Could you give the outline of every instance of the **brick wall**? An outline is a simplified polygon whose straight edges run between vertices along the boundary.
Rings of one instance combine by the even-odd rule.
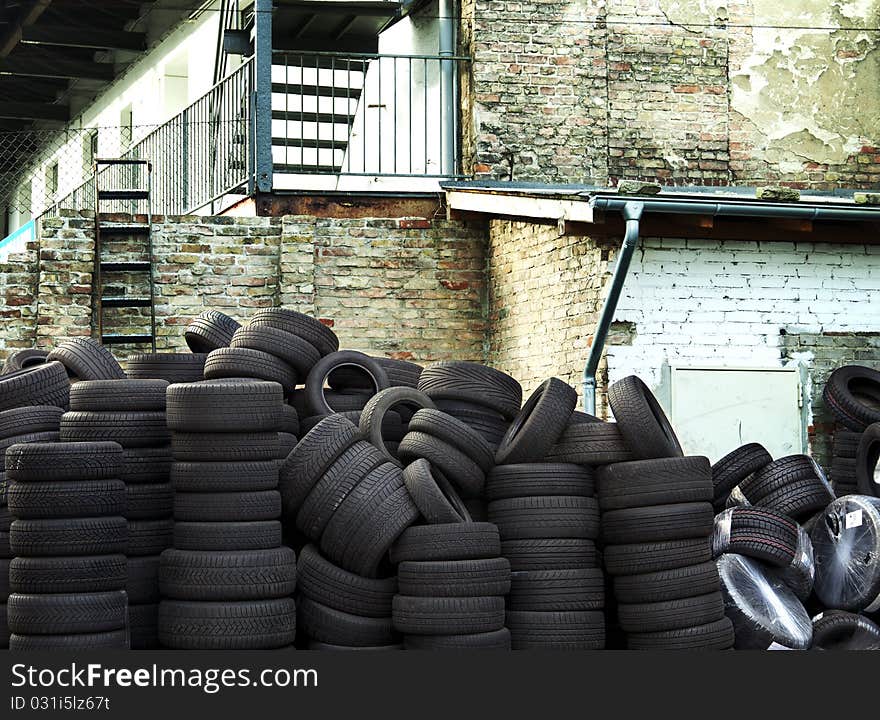
[[[4,357],[10,350],[33,347],[35,343],[37,306],[38,256],[38,244],[36,240],[28,243],[25,252],[9,256],[5,262],[0,263],[0,318],[3,330],[0,334],[0,352]]]

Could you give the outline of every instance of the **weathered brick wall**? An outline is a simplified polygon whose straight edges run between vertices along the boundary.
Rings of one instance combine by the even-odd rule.
[[[482,360],[485,325],[485,229],[456,222],[418,218],[368,219],[333,219],[304,216],[246,218],[185,216],[156,218],[153,235],[158,350],[184,350],[183,326],[204,309],[216,308],[244,322],[257,309],[281,304],[319,317],[338,333],[343,347],[424,361],[448,358]],[[5,357],[7,348],[30,346],[50,347],[65,337],[92,334],[91,312],[94,254],[94,217],[70,212],[59,218],[44,220],[37,240],[25,258],[14,258],[0,268],[0,293],[6,298],[0,357]],[[105,309],[105,332],[131,332],[148,320],[147,310]],[[142,278],[124,274],[104,277],[104,295],[146,294]],[[126,260],[141,257],[137,239],[118,239],[105,247],[104,259]],[[113,348],[122,357],[143,347],[125,345]]]
[[[840,0],[811,4],[765,0],[610,0],[606,2],[538,0],[510,3],[503,0],[466,0],[462,6],[461,51],[474,58],[463,88],[464,171],[490,178],[613,185],[622,177],[674,185],[756,185],[775,183],[819,189],[876,188],[880,182],[880,98],[876,85],[878,38],[868,30],[880,9],[880,0],[844,9]]]

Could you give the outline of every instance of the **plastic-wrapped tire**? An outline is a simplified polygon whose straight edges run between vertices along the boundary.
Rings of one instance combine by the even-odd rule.
[[[70,411],[157,411],[164,412],[166,407],[166,391],[169,384],[163,380],[144,380],[117,379],[105,380],[82,381],[72,384],[70,392]]]
[[[362,434],[367,439],[385,455],[387,459],[395,464],[400,465],[400,461],[387,450],[383,435],[384,415],[393,408],[401,406],[417,411],[423,409],[435,409],[434,403],[425,395],[417,390],[407,387],[397,387],[378,391],[366,404],[361,413],[359,425]]]
[[[296,335],[271,326],[259,324],[249,324],[237,330],[233,336],[230,344],[230,348],[245,348],[259,351],[273,355],[291,366],[301,378],[306,377],[312,368],[320,359],[321,355],[312,344]]]
[[[428,650],[432,651],[441,650],[511,650],[511,639],[510,632],[506,627],[502,629],[485,633],[445,635],[405,635],[403,647],[407,650]]]
[[[281,308],[260,309],[251,316],[249,327],[264,325],[277,328],[293,334],[307,341],[315,347],[322,357],[337,351],[339,347],[339,340],[333,331],[317,319],[299,312]]]
[[[724,599],[725,613],[733,622],[735,634],[735,648],[739,650],[793,649],[802,650],[810,647],[812,636],[812,624],[801,602],[787,585],[767,571],[761,563],[741,555],[725,553],[717,561]]]
[[[546,462],[559,463],[569,463],[590,466],[599,466],[632,461],[636,457],[629,447],[623,436],[617,423],[601,422],[576,422],[569,425],[555,445],[549,450],[544,459]]]
[[[506,608],[510,611],[527,611],[550,612],[601,610],[604,606],[605,592],[604,574],[600,568],[587,569],[545,570],[512,573],[510,580],[510,591]]]
[[[792,483],[788,486],[777,490],[764,496],[756,505],[776,510],[798,521],[811,517],[825,508],[835,497],[833,490],[828,482],[811,479]]]
[[[352,573],[335,565],[321,555],[316,546],[307,544],[300,552],[297,569],[298,592],[303,596],[321,604],[349,614],[378,618],[387,618],[391,616],[392,599],[398,590],[398,581],[396,576],[381,578],[368,578]]]
[[[459,491],[462,498],[481,497],[485,484],[485,475],[478,465],[466,455],[448,443],[436,437],[420,432],[408,432],[398,447],[397,455],[405,465],[420,459],[425,459],[440,471]]]
[[[158,603],[160,599],[159,582],[160,555],[127,557],[127,579],[124,584],[128,599],[129,605],[150,604]]]
[[[64,409],[56,406],[41,405],[41,406],[16,408],[0,412],[0,439],[29,434],[47,432],[58,432]]]
[[[126,371],[129,378],[134,379],[151,379],[164,380],[170,384],[190,383],[202,381],[204,376],[204,366],[208,353],[140,353],[129,357],[126,363]]]
[[[803,455],[793,455],[778,459],[763,468],[747,478],[738,485],[739,490],[752,504],[756,504],[769,494],[782,490],[798,482],[824,479],[824,473],[810,456]]]
[[[538,496],[514,498],[489,502],[489,520],[498,526],[501,537],[505,540],[535,538],[566,538],[570,537],[596,540],[599,534],[599,511],[597,501],[593,498],[574,496]]]
[[[622,463],[606,466],[597,470],[597,483],[599,504],[603,511],[657,505],[697,502],[712,502],[713,496],[711,469],[707,458],[696,456],[663,458]]]
[[[74,338],[61,343],[52,350],[47,357],[48,361],[58,361],[63,364],[69,377],[81,380],[102,380],[125,379],[126,375],[121,366],[109,350],[99,343],[91,338]]]
[[[179,550],[211,551],[256,550],[272,548],[280,546],[282,541],[282,527],[280,522],[274,520],[270,521],[236,522],[173,522],[173,547]]]
[[[60,426],[60,437],[62,441],[95,442],[108,441],[117,443],[124,447],[152,447],[166,445],[171,441],[171,433],[166,424],[165,411],[72,411],[64,414]]]
[[[227,315],[216,310],[206,310],[191,321],[184,331],[185,340],[189,348],[195,353],[206,354],[220,348],[228,347],[236,330],[240,327],[239,323]]]
[[[184,600],[225,601],[254,600],[286,597],[293,594],[296,583],[296,554],[288,547],[283,546],[276,548],[252,551],[189,551],[170,549],[163,552],[159,576],[159,587],[163,597]]]
[[[5,375],[20,370],[25,369],[44,364],[47,362],[47,357],[50,351],[34,348],[29,348],[12,351],[7,357],[0,371],[0,375]]]
[[[308,405],[313,415],[327,415],[335,412],[329,404],[325,395],[324,385],[329,374],[338,368],[354,368],[371,379],[374,394],[389,388],[389,382],[384,370],[373,358],[357,351],[338,351],[327,355],[314,365],[305,381],[305,388]]]
[[[245,522],[277,519],[280,515],[281,505],[280,494],[275,490],[252,492],[198,493],[176,493],[174,499],[174,516],[176,521],[193,522]]]
[[[15,520],[12,524],[9,535],[10,547],[15,556],[40,557],[111,554],[124,553],[126,549],[127,532],[125,519],[118,516],[107,517],[24,520]]]
[[[591,468],[568,463],[526,463],[522,464],[502,465],[493,468],[487,477],[485,496],[490,501],[529,496],[556,495],[592,497],[595,491],[594,475]]]
[[[509,611],[506,616],[506,623],[512,637],[512,649],[517,650],[545,649],[568,650],[596,650],[605,648],[605,617],[601,611],[538,612],[532,611]]]
[[[125,628],[128,608],[127,596],[124,591],[62,594],[11,594],[7,604],[7,621],[10,632],[20,635],[44,635],[106,632]]]
[[[163,600],[159,606],[159,636],[162,646],[173,649],[223,650],[268,649],[280,648],[293,644],[296,632],[296,608],[292,598],[236,602],[202,602]]]
[[[501,555],[510,561],[512,571],[543,571],[579,569],[590,569],[600,567],[600,558],[593,540],[574,538],[558,538],[554,539],[535,539],[507,540],[501,543]]]
[[[418,389],[433,400],[442,399],[468,402],[489,408],[501,414],[505,419],[512,420],[519,413],[522,402],[522,387],[515,379],[493,368],[478,363],[458,361],[445,361],[432,364],[424,368],[419,379]]]
[[[175,460],[183,462],[238,462],[278,460],[280,445],[277,432],[250,433],[174,433],[172,437],[172,449]]]
[[[279,464],[276,459],[266,461],[232,462],[176,462],[171,465],[169,479],[176,492],[206,493],[245,492],[272,490],[277,488],[278,482]]]
[[[477,560],[430,561],[413,562],[409,561],[401,563],[398,568],[399,591],[401,595],[430,597],[457,597],[502,596],[507,595],[511,588],[511,574],[509,561],[504,558],[490,558]]]
[[[509,427],[497,450],[495,460],[498,465],[541,461],[557,442],[568,425],[577,402],[577,392],[564,382],[554,377],[543,382],[530,396]]]
[[[734,628],[730,620],[726,617],[720,620],[708,624],[652,633],[632,634],[627,637],[627,648],[632,650],[728,650],[734,647]]]
[[[282,388],[278,383],[265,381],[215,380],[191,384],[180,384],[169,387],[167,394],[167,424],[170,429],[179,432],[213,432],[218,433],[277,432],[281,429],[283,400]]]
[[[0,376],[0,411],[29,406],[49,405],[67,408],[69,403],[70,382],[64,366],[59,362],[48,362],[43,364],[16,371]]]
[[[173,461],[172,451],[170,445],[154,448],[127,448],[123,450],[123,461],[118,477],[127,484],[154,483],[163,483],[168,481]]]
[[[499,630],[505,625],[505,603],[503,597],[480,596],[476,597],[421,597],[396,595],[393,600],[393,625],[396,630],[407,635],[440,635],[484,633]]]
[[[880,372],[863,366],[849,365],[836,369],[828,378],[823,393],[823,399],[839,423],[856,432],[862,432],[871,424],[880,421]]]
[[[880,493],[880,468],[877,467],[880,460],[880,423],[874,423],[868,427],[862,435],[857,450],[855,464],[855,478],[858,489],[861,494],[877,497]],[[832,476],[837,479],[836,473]]]
[[[757,443],[749,443],[738,448],[722,458],[711,467],[712,480],[714,489],[714,498],[713,503],[717,511],[723,507],[726,500],[732,489],[754,473],[764,468],[773,461],[772,457],[764,447]]]
[[[718,592],[720,588],[720,581],[715,561],[709,561],[700,564],[634,575],[619,575],[614,578],[614,592],[617,600],[622,603],[648,603],[678,600],[689,597]]]
[[[684,503],[615,510],[604,513],[602,520],[602,535],[607,544],[649,543],[670,540],[708,537],[713,530],[714,516],[713,507],[708,503]]]
[[[630,376],[611,385],[608,391],[608,401],[611,409],[630,450],[640,459],[648,459],[668,457],[681,457],[683,453],[680,444],[670,423],[659,403],[644,383],[637,376]]]
[[[175,523],[171,518],[162,518],[164,519],[132,520],[128,521],[128,528],[126,548],[126,553],[129,557],[134,556],[147,556],[160,554],[172,545]]]
[[[390,557],[392,564],[407,561],[458,560],[496,558],[501,555],[501,544],[497,526],[490,523],[456,523],[445,525],[435,525],[413,526],[404,531],[391,549]]]
[[[6,456],[6,479],[27,482],[63,481],[72,480],[76,481],[113,479],[120,476],[123,457],[123,450],[116,442],[88,442],[72,443],[43,443],[19,445],[8,449]]]
[[[660,541],[607,545],[604,552],[605,570],[612,576],[633,575],[657,572],[701,564],[712,560],[712,546],[707,533],[706,537]]]
[[[734,553],[757,559],[777,567],[786,567],[793,561],[797,550],[799,526],[788,516],[782,513],[768,508],[752,507],[740,507],[728,509],[716,516],[712,542],[715,558],[725,553]]]
[[[123,515],[126,509],[126,486],[121,480],[97,480],[77,482],[71,481],[41,483],[9,481],[7,496],[9,512],[19,519],[95,517]]]
[[[312,640],[339,645],[360,646],[377,646],[393,644],[397,641],[390,617],[368,617],[349,613],[324,605],[302,595],[297,602],[298,618],[301,630]]]
[[[15,557],[9,563],[9,588],[11,592],[27,594],[63,594],[110,591],[123,589],[126,584],[126,557],[120,553],[111,555],[40,557]]]
[[[812,619],[813,632],[811,650],[828,650],[865,651],[880,650],[880,626],[864,616],[843,611],[835,610],[825,610]]]
[[[471,521],[471,516],[458,494],[442,473],[431,467],[427,460],[419,459],[408,465],[403,472],[404,483],[410,496],[424,519],[430,524],[439,524]]]
[[[220,348],[209,353],[205,364],[204,375],[206,379],[252,378],[277,383],[281,386],[285,395],[290,393],[298,383],[299,379],[293,368],[279,358],[264,352],[242,348]]]

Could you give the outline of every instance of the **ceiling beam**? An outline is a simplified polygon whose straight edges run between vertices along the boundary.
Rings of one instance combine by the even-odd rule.
[[[69,110],[68,106],[43,103],[9,102],[5,101],[0,104],[0,118],[18,120],[47,120],[65,122],[69,121]]]
[[[114,65],[73,58],[62,53],[57,53],[47,49],[24,46],[18,49],[14,56],[0,59],[0,74],[29,77],[63,78],[74,79],[78,78],[99,80],[109,82],[115,78]]]
[[[15,46],[20,42],[23,29],[33,24],[48,7],[52,0],[31,0],[31,2],[20,10],[18,17],[14,24],[6,31],[0,41],[0,58],[4,58],[8,56]]]
[[[125,50],[137,52],[143,52],[146,48],[146,34],[139,32],[128,32],[102,29],[94,27],[68,27],[57,25],[36,25],[22,29],[22,43],[29,44],[115,50]]]

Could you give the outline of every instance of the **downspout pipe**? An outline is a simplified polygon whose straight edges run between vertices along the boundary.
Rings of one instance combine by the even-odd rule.
[[[644,201],[627,201],[620,206],[620,210],[626,223],[626,229],[608,294],[606,298],[592,342],[590,352],[584,369],[582,386],[583,390],[583,408],[586,413],[596,415],[596,391],[597,385],[596,376],[609,329],[615,313],[634,253],[639,243],[640,223],[644,208]]]
[[[441,175],[456,175],[459,170],[455,167],[456,145],[457,103],[456,98],[455,63],[452,59],[456,54],[455,0],[439,0],[438,11],[440,25],[439,30],[440,82],[442,125],[440,129],[441,136],[442,160]]]

